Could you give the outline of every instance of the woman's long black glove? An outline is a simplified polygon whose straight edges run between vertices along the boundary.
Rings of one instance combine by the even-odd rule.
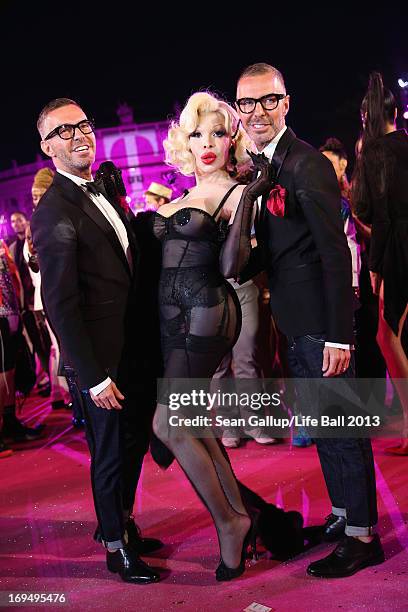
[[[231,278],[238,280],[240,273],[248,261],[251,250],[251,227],[253,207],[259,197],[270,192],[275,183],[274,172],[272,166],[264,154],[257,154],[247,151],[253,162],[254,170],[258,172],[257,178],[244,188],[233,222],[229,227],[228,235],[223,245],[220,256],[220,268],[221,272],[225,278]]]

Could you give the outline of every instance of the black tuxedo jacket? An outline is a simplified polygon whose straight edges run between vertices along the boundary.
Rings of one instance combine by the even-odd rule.
[[[277,174],[277,183],[286,189],[285,216],[281,218],[273,215],[266,209],[265,197],[262,204],[257,233],[263,252],[263,257],[269,278],[272,312],[281,331],[290,336],[325,333],[327,342],[353,343],[353,300],[351,266],[351,257],[344,232],[340,211],[341,203],[340,193],[334,170],[330,161],[308,144],[298,139],[291,129],[287,128],[277,145],[272,162]]]
[[[132,271],[122,247],[113,228],[84,191],[71,180],[57,172],[51,186],[42,198],[31,220],[33,239],[38,255],[42,279],[42,295],[47,316],[59,341],[63,363],[74,369],[78,376],[81,389],[88,389],[102,382],[108,375],[114,380],[130,378],[127,370],[132,362],[130,354],[138,348],[135,333],[136,274],[139,256],[138,247],[128,219],[123,210],[112,202],[119,214],[127,230],[133,262]]]

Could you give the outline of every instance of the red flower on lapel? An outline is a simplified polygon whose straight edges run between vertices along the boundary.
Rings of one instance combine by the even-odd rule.
[[[118,195],[117,197],[117,201],[119,205],[124,211],[127,215],[128,211],[129,213],[130,207],[126,199],[126,196]]]
[[[285,213],[285,200],[287,192],[285,188],[278,184],[270,191],[266,204],[268,211],[273,215],[279,217],[284,217]]]

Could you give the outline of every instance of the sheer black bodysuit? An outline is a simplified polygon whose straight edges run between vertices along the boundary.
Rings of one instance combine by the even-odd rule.
[[[240,306],[235,293],[220,272],[220,254],[225,238],[222,221],[217,222],[217,216],[231,192],[238,185],[234,185],[225,195],[213,215],[195,207],[185,207],[166,218],[156,212],[153,228],[154,234],[162,243],[162,269],[159,286],[159,303],[163,354],[165,369],[164,378],[211,378],[224,355],[234,344],[240,331],[241,321]],[[199,496],[213,517],[219,539],[222,562],[217,570],[217,579],[222,580],[224,562],[228,568],[237,568],[242,562],[242,545],[250,525],[250,520],[243,504],[238,485],[227,456],[222,446],[209,430],[203,438],[194,436],[188,427],[169,427],[167,406],[158,402],[153,424],[156,435],[171,451]]]
[[[154,234],[162,243],[162,271],[159,286],[159,304],[165,368],[164,379],[189,378],[211,378],[222,359],[235,343],[241,328],[240,306],[235,292],[225,279],[238,278],[249,257],[251,249],[250,234],[252,211],[257,198],[271,190],[271,167],[265,156],[251,156],[259,176],[243,189],[232,223],[224,233],[223,221],[217,222],[217,216],[236,185],[230,188],[212,215],[200,209],[188,206],[180,209],[167,218],[156,212],[153,229]],[[222,560],[216,572],[217,580],[225,580],[238,575],[244,570],[246,539],[251,523],[241,497],[240,490],[226,453],[219,441],[207,430],[205,436],[195,437],[188,427],[170,427],[167,404],[158,402],[152,426],[157,436],[171,451],[212,516],[217,530]]]
[[[184,207],[167,217],[156,213],[154,224],[154,235],[163,243],[162,266],[159,289],[159,301],[162,343],[165,367],[164,378],[211,378],[223,357],[235,343],[239,335],[241,324],[240,306],[235,292],[220,272],[219,261],[221,247],[225,237],[225,226],[223,221],[217,222],[216,218],[230,194],[239,185],[235,184],[225,195],[213,215],[195,207]]]

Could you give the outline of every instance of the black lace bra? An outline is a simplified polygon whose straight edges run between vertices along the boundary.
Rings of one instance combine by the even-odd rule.
[[[205,210],[195,207],[187,206],[176,211],[168,217],[166,217],[157,212],[154,224],[154,233],[157,239],[162,241],[178,239],[193,241],[207,241],[219,243],[224,240],[228,223],[223,219],[215,220],[218,214],[229,196],[238,185],[237,183],[228,190],[212,215]]]

